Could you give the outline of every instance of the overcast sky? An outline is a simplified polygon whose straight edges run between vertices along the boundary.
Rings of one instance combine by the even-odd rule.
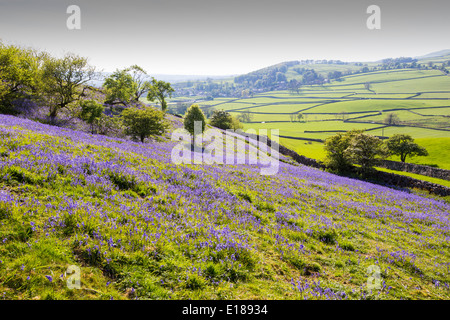
[[[450,18],[450,0],[345,0],[316,0],[312,1],[292,0],[131,0],[124,1],[108,0],[0,0],[0,38],[6,43],[28,46],[47,51],[59,56],[66,52],[72,52],[89,57],[91,63],[107,72],[137,63],[152,74],[190,74],[223,75],[246,73],[272,64],[290,60],[313,59],[339,59],[345,61],[373,61],[388,57],[415,56],[450,48]],[[381,9],[381,30],[370,30],[366,27],[367,7],[376,3]],[[69,30],[65,24],[70,15],[66,13],[68,5],[78,5],[81,10],[81,30]]]

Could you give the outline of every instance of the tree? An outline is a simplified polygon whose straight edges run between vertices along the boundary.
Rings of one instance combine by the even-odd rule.
[[[253,114],[248,110],[247,110],[243,112],[239,115],[238,119],[243,122],[251,122],[252,118],[253,118]]]
[[[184,117],[184,122],[183,120],[184,128],[193,136],[194,142],[195,145],[195,134],[198,133],[203,133],[206,128],[206,120],[205,116],[200,108],[197,104],[193,104],[188,108]],[[195,122],[200,120],[201,124],[200,132],[195,132]]]
[[[289,81],[289,89],[291,93],[295,93],[295,91],[298,95],[299,94],[300,88],[300,82],[299,82],[295,79],[293,79]]]
[[[295,113],[292,113],[290,114],[289,115],[291,123],[292,121],[293,123],[296,117]]]
[[[304,116],[300,111],[297,115],[297,120],[300,121],[304,118]]]
[[[39,81],[39,74],[40,68],[44,55],[30,49],[25,49],[15,46],[5,46],[0,43],[0,112],[7,113],[16,113],[13,109],[13,101],[19,98],[23,98],[33,94],[37,94]]]
[[[103,84],[106,89],[106,103],[111,105],[116,104],[121,104],[125,106],[128,106],[133,98],[137,90],[138,90],[137,85],[133,79],[132,75],[129,74],[126,69],[122,70],[116,70],[115,72],[105,79],[104,84]]]
[[[375,136],[369,135],[362,133],[358,133],[352,137],[347,148],[344,153],[347,158],[354,163],[359,164],[361,167],[360,171],[364,174],[368,172],[378,163],[380,159],[384,159],[387,155],[387,153],[382,140]]]
[[[342,119],[342,121],[346,121],[345,120],[347,116],[347,112],[345,111],[341,111],[338,115],[338,117]]]
[[[370,82],[366,82],[364,85],[366,90],[371,91],[371,83]]]
[[[167,103],[165,100],[166,97],[171,97],[174,90],[171,86],[171,84],[167,82],[161,81],[162,80],[159,81],[154,78],[152,78],[151,84],[149,87],[147,98],[149,101],[153,101],[156,99],[160,102],[162,111],[165,112],[167,108]]]
[[[340,71],[332,71],[334,72],[329,72],[328,74],[328,78],[329,80],[333,79],[340,80],[342,76],[342,72]]]
[[[279,82],[283,82],[287,81],[286,75],[285,74],[281,72],[277,72],[276,75],[276,81]]]
[[[343,172],[347,171],[352,167],[352,163],[346,151],[349,147],[351,141],[354,136],[363,132],[362,130],[353,130],[347,132],[343,134],[339,133],[326,139],[324,147],[326,154],[325,162],[328,167],[339,172]]]
[[[210,124],[215,127],[225,130],[227,129],[231,129],[233,125],[233,117],[227,112],[223,110],[214,110],[214,112],[213,112],[210,120]]]
[[[93,100],[85,100],[80,102],[81,111],[80,116],[80,118],[90,124],[91,128],[91,132],[93,135],[96,131],[96,127],[98,127],[99,122],[102,115],[104,111],[104,109],[103,105]]]
[[[407,156],[413,157],[414,156],[427,156],[428,154],[426,149],[414,143],[414,139],[409,135],[401,134],[395,134],[386,141],[386,145],[390,153],[391,154],[400,156],[400,160],[404,163]]]
[[[388,113],[384,121],[386,124],[391,125],[396,125],[400,123],[400,120],[397,114],[393,113]]]
[[[143,144],[146,137],[156,135],[160,135],[164,134],[169,127],[168,123],[164,120],[164,113],[152,107],[146,107],[142,109],[134,107],[130,107],[125,109],[122,113],[122,121],[125,128],[125,133],[133,137],[133,139],[139,139]]]
[[[60,59],[52,57],[47,57],[44,62],[42,75],[43,89],[46,103],[49,107],[49,115],[51,123],[54,124],[57,116],[60,110],[65,109],[72,111],[71,107],[84,96],[85,91],[88,87],[86,85],[89,81],[94,79],[95,73],[95,68],[89,65],[87,58],[81,57],[77,55],[69,53]]]
[[[242,98],[246,98],[250,96],[250,91],[249,89],[245,89],[241,91],[241,96]]]
[[[133,97],[134,101],[138,102],[140,98],[144,93],[148,91],[151,85],[151,83],[150,82],[145,80],[147,75],[147,73],[144,69],[137,65],[134,65],[124,70],[127,72],[131,74],[134,84],[134,90]]]
[[[232,116],[232,122],[231,129],[236,130],[243,129],[243,125],[240,123],[239,119],[235,118],[237,117]]]

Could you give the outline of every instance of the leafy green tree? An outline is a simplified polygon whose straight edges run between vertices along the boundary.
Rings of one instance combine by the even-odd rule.
[[[132,77],[134,84],[134,92],[133,97],[134,101],[138,102],[141,96],[150,89],[151,84],[150,81],[146,81],[145,79],[147,78],[147,73],[144,69],[137,65],[134,65],[124,70],[126,71],[124,72],[128,72]]]
[[[87,58],[81,57],[77,55],[69,53],[60,59],[52,57],[47,57],[44,62],[42,74],[43,90],[46,104],[49,106],[49,115],[51,123],[55,123],[56,118],[60,110],[65,109],[74,112],[71,107],[84,96],[88,86],[86,85],[89,81],[94,79],[95,73],[95,68],[89,65]]]
[[[206,128],[206,120],[205,116],[200,108],[197,104],[193,104],[188,108],[184,117],[184,122],[183,120],[184,128],[193,136],[194,142],[195,145],[195,122],[200,120],[201,124],[201,132],[199,133],[203,133]]]
[[[153,78],[149,87],[147,98],[149,101],[153,101],[156,99],[158,100],[161,106],[162,111],[164,112],[167,110],[167,106],[166,97],[171,97],[173,92],[174,92],[174,89],[172,88],[170,83],[159,80],[159,81],[154,78]]]
[[[121,104],[128,107],[131,101],[138,90],[137,83],[133,80],[133,76],[127,72],[127,68],[123,70],[116,70],[115,72],[105,79],[104,84],[103,84],[106,89],[106,98],[105,102],[112,105],[117,104]]]
[[[243,129],[243,125],[240,123],[239,119],[233,116],[232,117],[232,124],[231,129],[236,130]]]
[[[409,135],[403,134],[395,134],[386,141],[386,145],[390,153],[390,154],[400,156],[401,162],[405,162],[407,156],[413,157],[414,156],[427,156],[428,154],[427,150],[423,147],[422,147],[415,143],[413,138]]]
[[[151,136],[157,135],[161,135],[165,133],[169,127],[168,123],[164,120],[164,113],[152,107],[147,107],[143,109],[138,108],[134,107],[130,107],[125,109],[122,113],[122,119],[123,125],[125,129],[125,133],[133,137],[133,139],[139,139],[143,144],[145,139]]]
[[[80,104],[81,109],[80,118],[90,124],[91,128],[91,132],[93,135],[96,131],[96,127],[98,127],[100,119],[104,111],[104,109],[103,105],[93,100],[84,100],[80,102]]]
[[[387,152],[384,145],[382,140],[375,136],[369,135],[362,133],[358,133],[351,138],[348,148],[344,152],[345,156],[353,162],[361,166],[361,172],[364,174],[370,171],[379,161],[387,156]]]
[[[248,110],[243,112],[238,116],[238,119],[243,122],[247,122],[247,123],[252,121],[253,117],[253,114]]]
[[[300,121],[304,118],[304,115],[303,114],[299,112],[297,115],[297,120]]]
[[[345,133],[339,133],[326,139],[325,142],[324,149],[326,153],[325,164],[330,168],[339,172],[345,172],[349,170],[352,166],[352,162],[349,155],[346,151],[349,147],[353,137],[364,132],[361,130],[353,130]]]
[[[23,49],[17,46],[6,46],[0,43],[0,112],[9,113],[14,113],[12,102],[16,99],[36,94],[38,90],[40,66],[44,55],[33,50],[29,49]]]
[[[231,129],[233,125],[233,117],[227,112],[223,110],[214,110],[210,119],[210,124],[215,127],[225,130],[227,129]]]

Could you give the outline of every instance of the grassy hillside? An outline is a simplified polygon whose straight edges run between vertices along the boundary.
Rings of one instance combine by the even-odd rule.
[[[142,144],[54,127],[0,114],[0,296],[10,299],[307,299],[450,299],[449,203],[334,175],[308,167],[281,162],[278,175],[262,177],[258,166],[202,165],[174,165],[170,160],[173,142]],[[70,264],[81,267],[81,290],[70,290],[66,284]],[[379,266],[381,274],[380,286],[372,291],[367,288],[369,266]]]

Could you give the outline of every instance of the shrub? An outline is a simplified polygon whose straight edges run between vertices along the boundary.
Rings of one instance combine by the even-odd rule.
[[[195,142],[195,134],[198,133],[203,133],[206,127],[206,121],[205,116],[200,108],[197,104],[193,104],[195,105],[192,105],[188,108],[184,117],[184,127],[194,138],[194,144]],[[200,127],[201,132],[195,132],[195,122],[198,122],[196,121],[201,122],[201,129]]]
[[[210,124],[215,127],[225,130],[228,129],[232,129],[233,125],[233,117],[227,112],[223,110],[214,110],[210,120]]]
[[[145,139],[153,135],[160,135],[164,134],[169,127],[168,123],[164,120],[164,113],[152,107],[148,107],[144,109],[139,109],[134,107],[125,109],[122,113],[123,124],[125,128],[125,133],[135,139],[139,139],[143,143]]]
[[[377,137],[370,135],[360,133],[352,137],[349,147],[345,150],[345,154],[352,162],[360,165],[362,173],[365,173],[372,169],[379,161],[381,159],[385,158],[387,155],[386,149],[381,139]]]
[[[354,131],[349,131],[343,134],[339,133],[326,139],[324,148],[326,152],[326,157],[325,162],[328,167],[339,172],[343,172],[347,171],[352,167],[352,163],[348,153],[345,152],[349,148],[352,138],[356,135],[362,133],[362,130],[352,130]]]
[[[86,100],[80,102],[81,111],[80,118],[88,123],[91,127],[91,132],[93,135],[96,131],[96,129],[99,125],[99,122],[102,115],[104,111],[104,106],[95,101],[91,100],[87,101]]]

